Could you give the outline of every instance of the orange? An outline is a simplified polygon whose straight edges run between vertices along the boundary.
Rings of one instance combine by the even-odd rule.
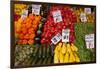
[[[24,38],[24,34],[20,33],[22,34],[19,34],[19,38],[22,39]]]
[[[37,29],[37,25],[32,25],[32,26],[34,29],[35,31]]]
[[[20,29],[16,28],[15,27],[15,32],[18,33],[22,32],[21,31]]]
[[[18,40],[18,44],[22,44],[22,40]]]
[[[24,39],[29,39],[29,35],[27,34],[25,34],[24,37]]]
[[[28,39],[28,44],[33,44],[34,42],[34,40],[30,39],[29,41]]]
[[[35,35],[36,34],[31,34],[29,35],[30,39],[34,39]]]
[[[33,21],[32,23],[33,25],[37,25],[37,21]]]
[[[25,38],[23,41],[23,44],[27,44],[27,40]]]
[[[30,19],[28,17],[26,20],[26,23],[30,21]]]
[[[28,31],[29,35],[30,34],[34,33],[34,29],[33,28],[29,28]]]
[[[34,20],[34,18],[33,14],[29,14],[29,18],[32,20]]]
[[[26,24],[26,28],[30,28],[32,25],[33,24],[27,23]]]
[[[22,28],[21,30],[23,34],[26,34],[27,32],[27,28]]]

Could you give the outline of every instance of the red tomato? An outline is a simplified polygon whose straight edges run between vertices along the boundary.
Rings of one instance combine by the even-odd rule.
[[[43,44],[45,43],[45,39],[44,37],[41,41],[42,45]]]

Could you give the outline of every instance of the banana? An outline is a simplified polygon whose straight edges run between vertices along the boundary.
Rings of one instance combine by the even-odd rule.
[[[80,58],[78,56],[76,52],[78,51],[78,49],[72,42],[71,45],[69,43],[65,44],[67,43],[61,43],[61,42],[57,44],[55,49],[54,52],[54,63],[67,63],[80,62]]]
[[[80,59],[76,53],[74,53],[75,57],[75,61],[78,62],[80,62]]]
[[[69,61],[69,53],[67,51],[64,57],[64,63],[68,63]]]
[[[55,52],[58,51],[62,50],[61,49],[62,43],[61,42],[57,44],[55,50]]]
[[[71,47],[72,51],[78,51],[78,48],[72,43],[71,42]]]
[[[58,48],[57,45],[54,51],[55,53],[58,52]]]
[[[27,5],[23,4],[15,4],[14,6],[15,10],[14,8],[15,13],[19,15],[20,14],[22,14],[22,10],[27,9],[29,7]]]
[[[58,51],[62,50],[61,49],[62,43],[61,42],[56,46],[58,47]]]
[[[64,63],[64,56],[60,51],[59,59],[60,63]]]
[[[64,42],[61,49],[62,54],[65,54],[66,52],[66,44]]]
[[[75,55],[74,57],[73,53],[70,53],[69,61],[70,63],[75,62]]]
[[[59,58],[57,53],[55,54],[54,55],[54,63],[59,63]]]
[[[73,52],[71,50],[70,44],[67,44],[67,52],[69,53]]]

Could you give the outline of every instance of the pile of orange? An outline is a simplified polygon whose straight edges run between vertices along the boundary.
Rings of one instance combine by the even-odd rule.
[[[41,16],[37,16],[32,14],[28,14],[30,15],[23,19],[21,18],[19,18],[18,21],[15,21],[15,37],[19,39],[17,43],[20,44],[34,44],[34,39],[36,35],[35,33],[37,30],[39,23],[41,19]]]

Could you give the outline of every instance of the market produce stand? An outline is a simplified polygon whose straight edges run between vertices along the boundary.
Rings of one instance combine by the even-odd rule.
[[[11,68],[33,67],[46,66],[64,65],[81,64],[92,63],[96,63],[96,6],[84,5],[65,4],[49,3],[37,2],[19,1],[11,1]]]

